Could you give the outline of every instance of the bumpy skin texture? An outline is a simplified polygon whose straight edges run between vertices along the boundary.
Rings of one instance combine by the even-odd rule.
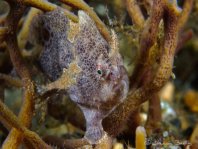
[[[40,59],[40,63],[43,70],[49,77],[53,81],[57,79],[61,75],[63,68],[68,68],[68,64],[73,60],[72,45],[67,39],[67,32],[69,28],[68,23],[68,19],[65,17],[63,12],[59,9],[56,10],[42,15],[37,18],[38,22],[37,21],[41,35],[40,36],[40,41],[44,48],[41,54]]]
[[[77,60],[79,66],[82,70],[76,79],[76,84],[72,85],[67,92],[69,93],[71,99],[78,104],[84,114],[86,120],[87,126],[85,137],[89,140],[91,144],[96,144],[105,134],[101,123],[103,118],[107,116],[118,104],[123,101],[128,91],[128,78],[127,73],[123,65],[122,59],[118,51],[114,46],[116,45],[116,41],[112,42],[112,45],[107,43],[107,42],[101,35],[92,19],[83,11],[79,11],[79,30],[72,43],[67,38],[67,33],[69,30],[68,20],[64,15],[61,10],[56,10],[40,16],[41,32],[47,32],[48,38],[42,38],[44,48],[40,57],[40,63],[43,70],[49,77],[52,80],[56,80],[61,75],[63,68],[67,68],[69,63],[73,60]]]

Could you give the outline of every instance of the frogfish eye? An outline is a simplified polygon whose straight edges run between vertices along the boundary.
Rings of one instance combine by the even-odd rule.
[[[100,69],[98,69],[97,72],[99,75],[102,75],[102,70]]]

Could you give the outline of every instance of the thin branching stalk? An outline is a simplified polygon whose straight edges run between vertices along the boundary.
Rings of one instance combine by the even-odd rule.
[[[149,100],[148,119],[147,117],[146,125],[147,133],[151,134],[153,133],[160,128],[161,124],[161,119],[162,121],[161,114],[161,110],[160,99],[158,93],[155,93]]]
[[[6,27],[0,27],[0,36],[4,36],[8,31],[8,28]]]
[[[194,0],[185,0],[183,6],[182,14],[180,15],[180,19],[179,23],[178,28],[183,28],[183,27],[186,23],[188,19],[189,15],[191,11]]]
[[[136,0],[125,0],[127,10],[129,14],[132,19],[133,24],[137,25],[135,26],[141,29],[144,27],[145,20],[141,10],[140,9],[140,8]]]
[[[109,32],[107,28],[103,22],[100,19],[90,6],[89,6],[82,0],[59,0],[66,4],[68,4],[74,6],[87,12],[92,18],[95,22],[102,35],[103,35],[108,42],[112,41],[111,40],[111,37]],[[42,0],[17,0],[19,3],[23,3],[25,5],[30,6],[46,11],[51,11],[57,8],[57,6],[49,2]],[[75,15],[68,11],[69,10],[64,9],[64,11],[67,17],[71,19],[72,21],[77,22],[78,20],[78,19]]]
[[[31,74],[28,68],[25,64],[24,60],[23,60],[19,50],[17,41],[16,30],[18,23],[19,20],[23,14],[23,13],[26,8],[24,5],[18,4],[11,2],[10,5],[11,10],[8,16],[5,21],[5,26],[9,27],[9,31],[6,36],[5,39],[10,56],[12,62],[23,83],[23,87],[24,91],[23,96],[23,103],[20,110],[19,117],[20,122],[25,126],[28,127],[30,126],[34,108],[35,90],[34,84],[32,80],[31,79]],[[23,137],[20,132],[15,129],[12,129],[9,134],[4,143],[2,147],[4,149],[13,148],[13,149],[18,147],[23,139]]]
[[[51,11],[57,8],[57,5],[56,5],[44,0],[17,0],[19,4],[20,3],[23,3],[25,5],[37,8],[44,11]],[[67,17],[73,21],[76,22],[78,21],[78,17],[69,11],[65,9],[63,9],[64,12]]]
[[[74,6],[87,12],[90,16],[95,22],[99,30],[104,37],[108,42],[111,42],[111,37],[109,31],[106,26],[100,19],[90,6],[89,6],[82,0],[59,0],[62,2],[66,4]]]
[[[9,128],[13,127],[22,133],[28,141],[32,143],[36,148],[40,148],[51,149],[51,147],[44,142],[37,134],[31,131],[30,131],[19,122],[17,117],[9,110],[9,108],[0,101],[0,116],[1,114],[0,118],[3,123],[5,126],[5,127],[9,129]],[[5,146],[1,147],[4,148],[4,147]],[[12,148],[14,147],[13,145]]]
[[[21,80],[17,79],[5,74],[1,74],[0,72],[0,80],[4,80],[6,83],[10,85],[18,88],[22,87],[22,83]]]

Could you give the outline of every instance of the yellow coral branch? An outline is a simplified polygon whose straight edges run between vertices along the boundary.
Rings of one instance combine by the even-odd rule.
[[[46,11],[51,11],[57,8],[57,5],[56,5],[44,0],[17,0],[19,4],[20,3],[24,3],[22,4],[33,7]],[[72,13],[65,9],[63,9],[64,12],[67,17],[73,21],[76,22],[78,21],[78,17]]]
[[[182,12],[179,19],[179,26],[177,27],[182,28],[184,26],[188,18],[189,14],[191,11],[194,0],[185,0],[184,3]]]
[[[1,45],[4,40],[4,36],[5,38],[6,33],[8,33],[8,28],[6,27],[0,27],[0,43]]]
[[[31,75],[29,70],[22,58],[18,46],[16,34],[16,30],[19,20],[23,14],[23,13],[26,8],[25,6],[21,5],[17,5],[16,3],[12,2],[10,4],[11,9],[9,14],[5,21],[5,25],[9,27],[9,32],[5,39],[10,56],[12,63],[22,80],[24,89],[23,99],[23,103],[20,110],[19,117],[20,122],[25,126],[28,127],[30,126],[32,117],[33,115],[34,103],[35,95],[34,84],[31,79]],[[13,149],[18,148],[23,138],[23,136],[20,132],[15,129],[12,129],[9,134],[5,142],[4,143],[3,149],[8,149],[12,148]]]
[[[26,17],[26,18],[23,23],[22,28],[19,33],[17,37],[18,41],[18,44],[20,49],[24,49],[30,32],[29,33],[29,29],[31,25],[33,18],[39,14],[40,13],[42,12],[40,10],[35,8],[31,8],[28,13]]]
[[[5,80],[7,84],[8,82],[8,84],[13,86],[16,87],[22,87],[22,83],[21,80],[17,79],[5,74],[0,73],[0,80]]]
[[[100,19],[90,6],[89,6],[82,0],[59,0],[62,2],[66,4],[74,6],[87,12],[90,16],[95,22],[99,30],[106,40],[109,42],[111,41],[111,37],[109,32],[106,26],[105,25]]]
[[[8,28],[6,27],[0,27],[0,36],[2,36],[6,33],[8,32]]]
[[[66,4],[68,4],[74,6],[87,12],[90,16],[95,22],[98,28],[101,33],[109,43],[111,41],[111,37],[109,32],[106,26],[105,25],[96,14],[90,6],[89,6],[82,0],[59,0]],[[30,6],[46,11],[51,11],[57,8],[57,6],[49,2],[42,0],[19,0],[17,1],[26,5]],[[64,11],[67,17],[71,19],[72,21],[77,22],[78,20],[78,19],[75,15],[68,11],[69,10],[64,9]]]
[[[30,131],[26,128],[19,122],[17,117],[13,114],[13,112],[9,110],[7,106],[2,103],[0,99],[0,118],[1,120],[5,126],[5,127],[10,128],[8,127],[13,127],[22,133],[23,133],[27,140],[31,142],[36,148],[41,148],[50,149],[52,148],[45,143],[44,142],[36,133]],[[2,149],[6,148],[4,144],[2,147]],[[14,147],[16,146],[12,146],[12,148]]]
[[[127,10],[129,14],[132,19],[133,24],[135,24],[138,28],[142,29],[144,25],[144,21],[145,23],[144,17],[141,11],[139,6],[138,5],[136,0],[125,0]]]

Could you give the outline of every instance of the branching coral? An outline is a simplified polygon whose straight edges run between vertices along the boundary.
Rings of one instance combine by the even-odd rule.
[[[2,123],[3,123],[5,127],[9,128],[13,127],[23,134],[28,141],[36,148],[45,148],[50,149],[51,147],[44,143],[40,137],[35,133],[30,131],[25,127],[18,121],[16,116],[4,105],[2,104],[4,103],[0,102],[1,114],[0,118]],[[6,147],[4,146],[3,146],[4,148]]]
[[[5,25],[9,28],[8,32],[6,33],[4,37],[5,37],[6,44],[8,48],[12,62],[15,68],[22,80],[24,89],[24,97],[23,95],[24,101],[21,110],[19,114],[19,118],[21,122],[24,126],[28,127],[30,126],[33,113],[34,101],[34,83],[32,82],[31,75],[29,70],[25,64],[19,52],[19,50],[17,42],[16,31],[16,27],[21,16],[26,7],[23,6],[18,4],[10,3],[10,12],[8,16],[5,21]],[[12,129],[7,139],[8,140],[10,140],[4,143],[3,148],[10,148],[10,146],[19,146],[16,144],[20,144],[20,140],[22,140],[22,136],[16,129]],[[18,8],[19,9],[21,10],[19,12]]]
[[[137,0],[126,0],[126,6],[129,14],[132,19],[134,25],[135,25],[140,28],[143,28],[145,19],[144,18],[144,17],[138,4],[136,1]]]
[[[151,15],[151,17],[148,21],[148,25],[146,25],[144,30],[142,34],[142,38],[140,40],[140,56],[136,66],[131,80],[132,86],[132,91],[129,93],[127,98],[124,103],[120,104],[117,109],[112,112],[110,116],[105,119],[103,124],[109,134],[115,135],[115,136],[119,134],[122,129],[122,123],[126,122],[128,117],[135,109],[139,107],[139,105],[147,100],[147,99],[152,98],[153,94],[160,90],[166,81],[170,78],[172,71],[173,62],[175,51],[177,44],[177,38],[182,26],[180,22],[185,22],[186,17],[186,13],[188,13],[191,8],[193,1],[185,1],[184,7],[182,12],[179,12],[177,7],[173,7],[169,2],[165,1],[154,1],[153,5],[153,9]],[[164,40],[162,46],[163,50],[159,56],[161,61],[159,63],[156,59],[155,64],[148,65],[150,64],[148,55],[150,49],[154,44],[156,39],[158,26],[162,18],[164,21]],[[157,71],[156,69],[154,74],[152,67],[156,64],[158,64]],[[158,56],[155,57],[158,58]]]
[[[126,89],[122,86],[123,80],[126,80],[126,74],[122,68],[117,69],[117,65],[122,66],[119,54],[116,50],[117,44],[114,32],[110,36],[110,32],[91,7],[82,0],[60,0],[61,2],[78,9],[83,10],[88,14],[81,12],[80,19],[67,9],[61,9],[66,17],[74,22],[79,22],[80,29],[76,35],[74,46],[76,50],[74,57],[78,55],[78,50],[83,48],[81,46],[85,47],[85,55],[79,57],[79,61],[75,63],[71,63],[58,79],[42,89],[50,90],[55,88],[62,89],[67,89],[71,86],[76,83],[76,76],[83,71],[91,71],[82,65],[86,63],[81,59],[86,59],[85,57],[92,51],[93,57],[99,53],[97,50],[102,48],[104,54],[110,49],[114,52],[110,52],[110,62],[113,66],[101,77],[107,78],[111,81],[111,76],[119,85],[119,87],[113,86],[109,92],[101,89],[100,94],[93,99],[97,99],[102,96],[105,101],[96,100],[94,104],[92,100],[85,99],[85,102],[79,99],[83,99],[81,94],[74,94],[75,89],[69,91],[73,100],[79,104],[84,113],[86,118],[90,118],[91,112],[96,111],[99,117],[95,117],[86,125],[97,124],[93,122],[98,118],[101,124],[101,120],[106,133],[104,135],[102,125],[100,129],[102,135],[97,132],[93,134],[85,133],[88,140],[97,144],[95,148],[111,148],[112,138],[118,136],[122,131],[129,117],[139,108],[141,104],[148,100],[150,101],[150,112],[152,120],[152,107],[158,99],[156,96],[158,92],[169,79],[172,73],[174,57],[179,43],[188,39],[189,32],[180,38],[181,32],[190,12],[194,0],[184,0],[183,8],[179,8],[176,1],[160,0],[153,0],[147,13],[149,17],[145,18],[138,4],[135,0],[125,0],[126,6],[133,23],[139,30],[140,34],[139,49],[139,55],[132,75],[130,79],[130,90],[126,98],[121,102],[117,98],[123,94],[126,94]],[[4,74],[0,74],[0,79],[6,81],[10,84],[16,87],[23,87],[23,101],[18,118],[0,101],[0,120],[7,129],[11,129],[2,147],[3,149],[16,148],[23,142],[27,147],[42,148],[52,148],[47,144],[35,133],[29,130],[33,114],[35,102],[37,95],[35,88],[35,83],[32,77],[32,72],[26,64],[21,52],[20,48],[25,46],[25,41],[19,45],[17,38],[18,24],[24,13],[29,6],[34,7],[44,11],[50,11],[55,10],[58,6],[50,2],[42,0],[6,0],[10,6],[10,11],[7,17],[1,22],[0,33],[0,45],[5,41],[12,63],[20,79],[15,79]],[[73,148],[80,147],[88,143],[85,139],[75,140],[67,140],[50,137],[44,139],[47,143],[57,145],[66,148]],[[101,65],[106,66],[102,57],[98,54],[99,60],[97,62],[98,74],[102,75],[102,71]],[[84,43],[94,41],[94,43],[99,42],[103,44],[98,44],[93,47]],[[109,95],[110,92],[117,92],[116,96]],[[93,89],[96,90],[100,88],[100,84]],[[105,83],[103,82],[105,89],[109,89]],[[24,22],[31,24],[32,17],[29,21]],[[88,90],[90,85],[84,89],[90,91],[94,88]],[[74,89],[79,88],[82,90],[77,84]],[[160,121],[160,115],[158,115],[157,120]],[[94,22],[98,28],[95,30]],[[117,73],[116,69],[122,72]],[[93,32],[89,35],[89,30]],[[48,63],[44,57],[45,63]],[[97,109],[97,103],[100,108]],[[27,33],[27,25],[25,28]],[[51,52],[46,54],[49,56]],[[92,76],[91,72],[88,76]],[[107,96],[103,97],[103,93]],[[23,31],[20,36],[23,36]],[[107,97],[114,97],[113,99]],[[94,96],[94,90],[92,95]],[[159,101],[156,103],[159,105]]]

